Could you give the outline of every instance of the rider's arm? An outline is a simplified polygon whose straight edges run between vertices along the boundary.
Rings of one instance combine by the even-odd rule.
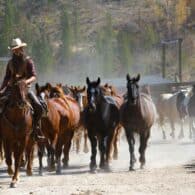
[[[3,82],[1,86],[0,90],[4,89],[8,84],[8,83],[11,78],[11,72],[9,66],[9,62],[7,65],[5,77],[4,76]]]
[[[29,85],[35,81],[36,79],[36,72],[34,63],[32,59],[29,59],[27,63],[27,75],[26,84]]]

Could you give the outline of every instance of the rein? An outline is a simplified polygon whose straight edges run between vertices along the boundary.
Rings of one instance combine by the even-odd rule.
[[[17,126],[11,122],[10,121],[6,116],[7,115],[3,114],[3,118],[11,128],[12,128],[16,131],[20,130],[18,129],[21,128],[24,124],[23,122],[22,124]]]

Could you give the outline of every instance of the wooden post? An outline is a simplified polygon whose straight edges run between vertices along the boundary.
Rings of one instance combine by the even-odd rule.
[[[178,56],[179,60],[178,58],[179,68],[179,79],[181,83],[182,81],[182,41],[183,41],[180,37],[178,40]]]
[[[165,68],[166,60],[166,47],[165,43],[162,43],[162,77],[165,78],[166,74]]]

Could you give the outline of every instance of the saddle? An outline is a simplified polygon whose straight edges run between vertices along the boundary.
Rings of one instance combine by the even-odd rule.
[[[114,105],[118,107],[116,102],[113,97],[109,96],[104,96],[105,103],[106,101],[109,105],[110,104]]]

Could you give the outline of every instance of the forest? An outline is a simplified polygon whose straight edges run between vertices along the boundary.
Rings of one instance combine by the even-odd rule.
[[[192,1],[188,0],[92,0],[22,0],[18,1],[8,0],[0,0],[0,57],[10,57],[8,48],[13,38],[19,37],[28,44],[27,50],[27,54],[31,56],[35,62],[37,66],[40,81],[50,80],[58,82],[65,82],[69,83],[73,81],[83,82],[86,76],[96,77],[100,76],[104,78],[113,78],[124,77],[125,73],[135,74],[139,72],[144,75],[156,74],[161,76],[162,54],[162,41],[169,41],[182,38],[182,54],[183,80],[187,81],[195,79],[195,31],[193,27],[193,14],[195,9]],[[173,80],[178,72],[178,42],[167,46],[166,51],[166,77]],[[4,70],[5,64],[0,62],[1,67],[0,72],[1,77]]]

